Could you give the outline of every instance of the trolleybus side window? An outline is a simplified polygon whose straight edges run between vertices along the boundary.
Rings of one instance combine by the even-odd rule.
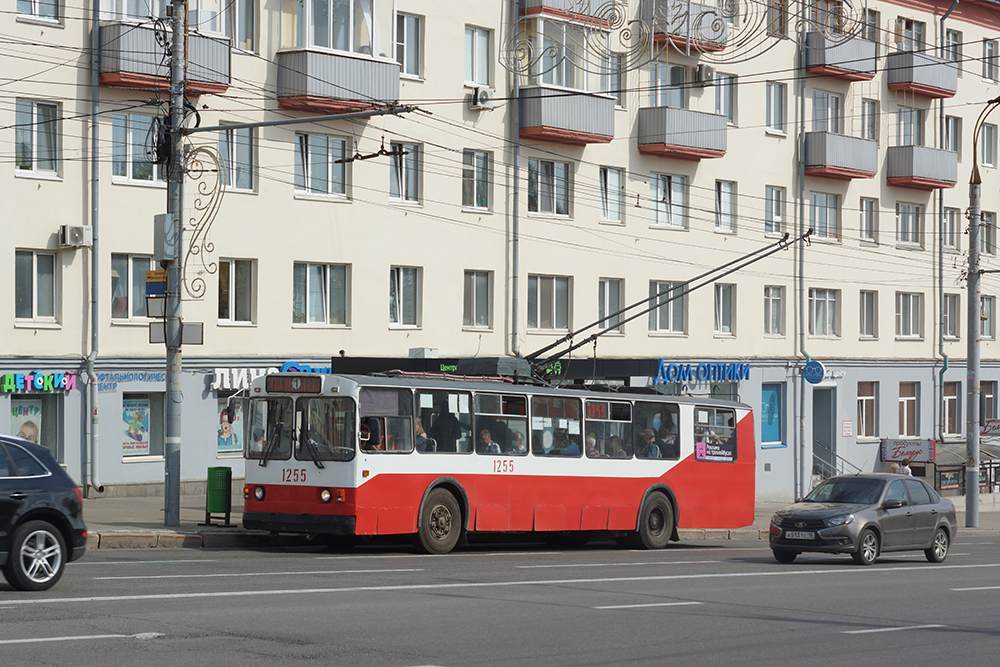
[[[526,398],[522,396],[477,393],[475,397],[475,425],[476,451],[481,454],[506,455],[523,455],[527,453],[527,419]]]
[[[722,408],[701,407],[697,406],[694,411],[695,459],[699,461],[732,462],[737,461],[737,443],[735,410]]]
[[[596,401],[586,401],[585,440],[587,456],[591,458],[614,458],[621,459],[632,458],[632,439],[631,435],[632,409],[631,404],[626,402]]]
[[[261,460],[261,465],[268,460],[287,460],[291,457],[294,426],[294,415],[292,399],[285,397],[277,397],[264,400],[255,400],[250,403],[249,417],[246,422],[250,437],[245,439],[246,447],[245,458]]]
[[[582,435],[581,401],[577,399],[546,396],[533,396],[532,401],[532,453],[539,456],[570,456],[579,457],[582,453],[581,441]]]
[[[679,409],[677,405],[659,402],[637,401],[634,405],[633,433],[635,440],[635,454],[637,458],[660,458],[676,460],[680,457],[679,437],[678,433]]]
[[[413,448],[413,394],[409,389],[362,388],[360,394],[361,425],[360,430],[361,448],[366,451],[393,452],[411,452]]]
[[[417,417],[424,432],[424,442],[418,432],[415,445],[417,450],[429,453],[446,452],[468,453],[472,451],[473,436],[471,402],[471,393],[442,390],[416,390]]]
[[[354,401],[348,398],[324,398],[298,398],[298,409],[304,414],[300,424],[300,436],[295,443],[295,458],[299,460],[312,461],[350,461],[354,456]]]

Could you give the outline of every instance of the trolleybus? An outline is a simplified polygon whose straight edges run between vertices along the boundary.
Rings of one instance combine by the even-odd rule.
[[[468,533],[526,532],[587,538],[606,535],[632,547],[658,549],[677,539],[677,528],[725,529],[751,525],[754,516],[755,446],[752,410],[743,403],[702,398],[556,388],[513,383],[509,378],[456,379],[400,373],[366,376],[277,372],[252,381],[246,418],[244,527],[348,540],[377,535],[413,535],[416,546],[429,553],[447,553]]]

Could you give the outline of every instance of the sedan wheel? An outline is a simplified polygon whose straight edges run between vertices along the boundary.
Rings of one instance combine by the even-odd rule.
[[[946,531],[942,528],[938,528],[935,534],[931,547],[924,551],[927,561],[935,563],[939,563],[944,561],[947,555],[949,549],[950,543],[949,537]]]
[[[879,539],[875,532],[870,529],[865,529],[861,534],[857,551],[852,553],[852,557],[857,564],[868,566],[874,563],[879,553]]]

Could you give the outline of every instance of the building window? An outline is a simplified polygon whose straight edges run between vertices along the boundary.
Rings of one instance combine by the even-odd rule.
[[[807,5],[808,19],[811,24],[810,29],[820,31],[830,35],[838,35],[843,33],[843,20],[844,8],[840,0],[811,0]]]
[[[870,8],[865,11],[864,18],[864,24],[862,34],[863,38],[876,43],[876,49],[881,40],[881,24],[880,13],[876,10]]]
[[[990,124],[983,124],[979,140],[981,148],[981,165],[986,166],[995,167],[997,164],[996,160],[997,144],[997,129],[996,125]]]
[[[587,52],[609,54],[610,34],[591,25],[591,29],[585,29],[582,25],[555,20],[540,18],[528,23],[526,37],[539,55],[532,69],[532,82],[540,81],[545,84],[579,90],[599,91],[603,84],[603,73],[609,65],[605,57],[588,56]]]
[[[943,427],[943,432],[946,434],[956,435],[961,433],[960,406],[960,394],[961,382],[944,382],[942,388],[942,393],[943,403],[942,407]]]
[[[565,330],[569,329],[570,319],[571,280],[567,277],[553,276],[528,275],[528,308],[527,325],[529,329],[550,330]]]
[[[726,116],[728,124],[733,125],[736,123],[736,111],[737,79],[736,75],[718,73],[715,77],[716,97],[715,113]]]
[[[816,132],[828,132],[838,134],[842,132],[843,122],[843,97],[838,94],[820,90],[813,90],[813,123],[812,130]]]
[[[950,30],[946,30],[943,54],[944,59],[953,63],[956,68],[961,74],[962,51],[963,37],[961,31]]]
[[[396,59],[401,65],[401,74],[418,77],[422,74],[421,65],[421,17],[400,13],[396,13]]]
[[[997,392],[997,382],[993,381],[984,381],[980,383],[980,426],[986,422],[987,419],[996,419],[996,403],[995,399]]]
[[[407,202],[419,202],[420,176],[419,144],[392,142],[390,145],[392,153],[392,161],[390,177],[390,198]]]
[[[835,240],[839,238],[839,195],[813,192],[811,196],[810,215],[810,225],[816,237]]]
[[[132,181],[151,182],[156,181],[165,182],[165,167],[153,163],[156,157],[153,149],[155,136],[154,116],[139,114],[112,114],[113,177]]]
[[[901,106],[897,106],[897,146],[922,146],[924,142],[923,131],[924,110]]]
[[[768,34],[776,36],[787,36],[788,19],[787,0],[768,0],[768,25],[767,30]]]
[[[960,336],[960,295],[956,294],[944,294],[942,306],[942,325],[943,335],[947,338],[958,339]]]
[[[622,298],[623,292],[621,279],[609,278],[600,278],[599,283],[599,328],[610,331],[621,332],[621,314],[615,314],[622,309]]]
[[[877,438],[878,428],[877,412],[878,402],[877,398],[878,388],[878,382],[857,382],[858,424],[858,437],[865,438]]]
[[[783,442],[782,434],[783,416],[782,383],[764,383],[761,387],[762,398],[761,403],[761,444],[763,448],[781,446]]]
[[[164,393],[122,393],[122,409],[124,433],[120,434],[123,457],[151,456],[162,457],[164,453]]]
[[[860,203],[860,240],[875,243],[877,242],[878,221],[878,200],[869,198],[861,198]]]
[[[18,173],[29,172],[42,175],[53,176],[58,174],[59,134],[59,120],[58,105],[33,101],[18,98],[15,105],[15,121],[16,125],[15,140],[15,167]]]
[[[465,81],[470,84],[477,85],[489,85],[491,78],[491,30],[466,25],[465,30]]]
[[[490,153],[469,149],[465,149],[463,156],[462,206],[469,208],[490,209],[490,180],[492,165]]]
[[[56,321],[56,257],[54,253],[45,253],[26,250],[15,250],[15,318],[26,320],[41,320]]]
[[[961,162],[961,136],[962,118],[955,116],[945,116],[944,144],[944,149],[958,153],[958,158]]]
[[[650,106],[658,107],[687,108],[686,68],[684,65],[671,64],[655,61],[650,64]]]
[[[783,134],[785,133],[786,93],[786,83],[774,82],[770,81],[766,83],[766,128],[771,131]]]
[[[219,130],[219,149],[223,162],[221,175],[224,186],[230,189],[250,191],[255,187],[254,176],[254,134],[252,128]]]
[[[678,283],[657,281],[650,281],[650,306],[656,306],[649,314],[649,331],[657,333],[685,333],[685,308],[687,296],[678,296],[683,289]]]
[[[920,245],[922,241],[923,217],[923,209],[921,205],[905,203],[899,202],[896,207],[897,227],[897,242],[901,244]]]
[[[348,265],[309,264],[296,262],[293,267],[293,323],[301,324],[336,325],[348,325]]]
[[[486,328],[491,328],[491,272],[483,271],[465,270],[464,275],[464,297],[463,326],[467,327]]]
[[[304,33],[308,32],[308,45],[351,52],[367,56],[388,59],[393,59],[393,47],[392,36],[394,4],[392,0],[316,0],[311,2],[298,2],[297,24],[300,41]]]
[[[571,184],[569,163],[534,159],[530,159],[528,175],[528,211],[533,212],[568,216],[570,207],[570,194]]]
[[[945,208],[942,220],[942,229],[941,231],[942,243],[945,248],[952,250],[958,250],[960,213],[959,209],[949,208]]]
[[[651,174],[650,183],[652,205],[650,208],[651,224],[682,228],[686,226],[687,198],[687,178],[683,176],[660,174]]]
[[[152,258],[147,256],[132,256],[125,254],[111,254],[111,319],[118,319],[147,318],[147,313],[145,297],[146,271],[151,270]]]
[[[878,293],[874,291],[862,290],[860,293],[860,337],[872,339],[877,338],[877,299]]]
[[[605,73],[602,79],[602,91],[615,97],[617,107],[624,108],[626,86],[625,63],[623,54],[613,53],[608,55],[608,59],[605,65]]]
[[[296,140],[294,186],[296,191],[325,195],[346,195],[347,170],[345,161],[347,156],[347,140],[343,138],[317,134],[295,133]]]
[[[732,284],[715,284],[714,332],[717,334],[726,335],[733,335],[735,332],[735,296],[736,286]]]
[[[736,232],[736,182],[722,181],[716,180],[716,223],[715,228],[717,232],[732,233]]]
[[[919,434],[918,403],[919,383],[913,382],[899,382],[899,435],[902,437],[915,437]]]
[[[215,0],[190,0],[188,15],[188,25],[192,31],[224,34],[231,39],[232,47],[247,51],[253,51],[254,15],[254,0],[236,0],[226,3],[220,3]],[[150,18],[155,19],[161,16],[160,2],[136,2],[128,0],[126,13],[137,18]],[[313,17],[323,21],[326,16],[316,11]]]
[[[811,288],[809,292],[809,334],[817,336],[835,337],[839,335],[839,290]]]
[[[981,296],[981,311],[980,315],[981,321],[981,337],[988,339],[995,339],[995,296]]]
[[[783,230],[784,208],[784,188],[773,186],[765,186],[765,234],[781,234]]]
[[[600,171],[600,216],[603,221],[622,222],[624,211],[624,173],[622,169],[601,166]]]
[[[998,50],[997,46],[998,42],[995,40],[983,39],[983,78],[992,81],[997,81],[997,62]]]
[[[410,327],[419,326],[419,300],[420,296],[419,269],[415,267],[391,267],[389,285],[389,322],[394,325]]]
[[[783,304],[784,288],[781,286],[764,286],[764,306],[765,334],[776,336],[780,336],[784,335],[784,311]]]
[[[16,5],[17,13],[40,19],[49,20],[54,22],[58,22],[60,18],[59,11],[59,4],[58,0],[17,0]]]
[[[911,19],[903,18],[897,18],[895,33],[895,40],[900,51],[921,51],[924,47],[924,37],[926,30],[925,23]]]
[[[996,214],[993,212],[983,211],[979,234],[979,246],[981,254],[992,255],[996,255]]]
[[[902,338],[919,338],[923,337],[922,326],[922,294],[896,292],[896,336]]]
[[[218,320],[222,322],[237,323],[249,323],[253,321],[253,306],[255,285],[254,278],[254,261],[250,260],[222,259],[219,264]]]
[[[861,135],[863,139],[878,141],[879,117],[879,101],[876,99],[866,99],[862,99],[862,120]]]

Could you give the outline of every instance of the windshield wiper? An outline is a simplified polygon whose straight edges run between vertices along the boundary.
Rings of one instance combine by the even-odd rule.
[[[308,453],[317,468],[322,469],[325,467],[319,457],[318,451],[315,443],[311,436],[312,429],[305,427],[300,435],[301,444],[300,448],[304,448]]]
[[[275,422],[271,437],[267,442],[261,455],[262,457],[258,465],[265,468],[271,455],[275,450],[284,431],[285,427],[283,422]]]

